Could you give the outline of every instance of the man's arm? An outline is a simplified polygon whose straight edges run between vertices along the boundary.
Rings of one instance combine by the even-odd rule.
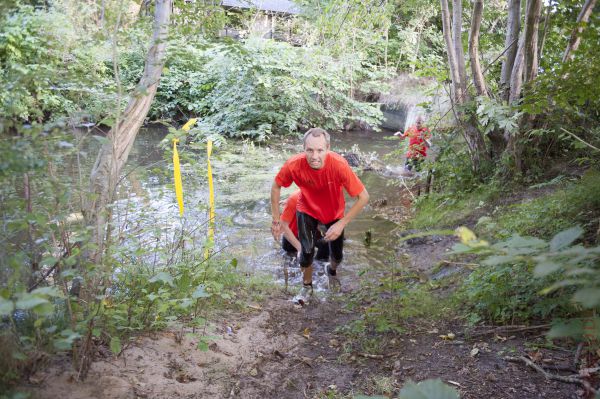
[[[274,180],[271,190],[271,209],[272,219],[271,230],[273,237],[277,240],[279,240],[281,235],[281,229],[280,212],[279,205],[281,193],[281,187]]]
[[[289,223],[284,220],[281,221],[281,226],[283,233],[284,237],[289,241],[289,243],[293,245],[300,254],[301,250],[301,243],[293,233],[289,227]]]
[[[338,238],[342,233],[345,227],[355,216],[359,214],[369,201],[369,195],[366,189],[362,189],[364,190],[356,197],[357,199],[348,212],[344,217],[330,227],[326,233],[324,239],[327,241],[332,241]]]

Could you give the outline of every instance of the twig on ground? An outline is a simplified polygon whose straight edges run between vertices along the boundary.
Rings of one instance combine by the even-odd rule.
[[[356,353],[360,356],[371,359],[382,360],[389,357],[393,357],[398,355],[398,353],[392,353],[380,355],[365,353]]]
[[[562,376],[549,373],[529,359],[523,356],[515,357],[506,356],[502,358],[506,361],[517,363],[522,363],[532,368],[541,374],[547,379],[554,380],[567,383],[579,384],[583,386],[587,389],[591,389],[591,386],[585,384],[585,381],[582,380],[580,376]]]
[[[492,334],[496,334],[501,332],[508,333],[522,332],[527,331],[543,329],[548,328],[552,325],[549,324],[542,324],[544,325],[530,326],[521,325],[509,326],[502,326],[491,329],[491,330],[470,334],[470,337],[477,337]]]

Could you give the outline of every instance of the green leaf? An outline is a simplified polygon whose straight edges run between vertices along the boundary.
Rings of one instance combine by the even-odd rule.
[[[482,263],[483,264],[489,266],[495,266],[503,264],[515,263],[519,261],[518,260],[515,256],[509,255],[497,255],[495,256],[491,256],[485,259]]]
[[[426,380],[416,384],[413,382],[409,382],[404,386],[400,392],[399,399],[459,399],[459,396],[455,389],[445,384],[441,380],[437,379],[435,380]]]
[[[559,233],[554,236],[550,243],[550,251],[558,251],[572,244],[576,240],[583,234],[583,229],[578,226],[565,230]]]
[[[110,345],[109,345],[111,350],[113,354],[118,355],[121,351],[121,341],[119,337],[111,337]]]
[[[208,351],[209,348],[208,343],[203,340],[200,340],[198,343],[197,348],[201,351],[205,352]]]
[[[573,297],[574,301],[581,303],[584,307],[588,308],[592,308],[600,304],[600,287],[590,287],[588,288],[583,288],[576,291]]]
[[[1,297],[0,298],[0,316],[4,316],[9,315],[14,311],[15,306],[13,301],[5,299]]]
[[[550,338],[560,338],[567,337],[580,338],[582,334],[583,330],[583,324],[582,320],[576,320],[573,320],[555,325],[551,328],[547,335]]]
[[[237,258],[233,258],[230,263],[230,264],[233,268],[237,268],[238,264],[238,262]]]
[[[201,298],[206,298],[211,296],[211,294],[206,292],[205,290],[205,286],[204,284],[200,284],[195,290],[192,295],[192,298],[196,299]]]
[[[52,297],[63,297],[63,293],[56,287],[42,287],[34,290],[29,294],[36,295],[46,295]]]
[[[549,261],[545,261],[538,264],[536,266],[534,270],[534,275],[538,277],[543,277],[548,275],[561,269],[561,265],[557,263]]]
[[[12,358],[16,360],[23,361],[27,359],[27,356],[23,353],[19,351],[16,351],[11,353]]]
[[[16,309],[28,310],[40,305],[48,303],[48,300],[42,297],[28,293],[22,293],[17,301],[15,305]]]
[[[174,286],[173,280],[172,276],[168,273],[163,271],[164,272],[160,272],[156,275],[148,280],[150,282],[158,282],[165,283],[171,286]]]

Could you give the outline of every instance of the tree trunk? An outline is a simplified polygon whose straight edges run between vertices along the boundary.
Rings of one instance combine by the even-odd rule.
[[[443,32],[443,36],[446,44],[449,68],[452,81],[452,85],[453,93],[451,93],[456,103],[459,103],[457,88],[460,84],[460,77],[458,71],[452,37],[452,33],[450,16],[448,4],[448,0],[440,0],[441,2]]]
[[[519,41],[519,43],[513,66],[513,69],[511,73],[509,87],[509,97],[508,99],[509,103],[513,103],[519,99],[521,91],[523,79],[524,50],[524,35]]]
[[[518,40],[521,26],[520,17],[520,4],[521,0],[509,0],[507,27],[507,32],[505,40],[505,48],[511,47],[506,52],[502,65],[500,84],[504,91],[503,99],[508,100],[510,93],[510,89],[511,73],[512,73],[518,48]]]
[[[540,42],[538,53],[538,60],[541,60],[543,52],[543,49],[547,35],[549,27],[549,23],[551,14],[550,12],[551,8],[551,4],[548,4],[547,8],[546,6],[546,11],[544,19],[544,25]]]
[[[450,20],[447,0],[441,0],[442,13],[443,33],[447,48],[449,63],[452,79],[454,105],[462,105],[468,101],[468,97],[466,87],[466,73],[464,59],[464,52],[461,39],[462,35],[460,27],[462,26],[462,7],[461,0],[453,0],[453,21]],[[468,148],[473,170],[477,173],[480,173],[483,161],[489,160],[489,155],[486,150],[485,142],[482,135],[477,128],[477,124],[473,117],[466,118],[464,112],[460,108],[455,114],[458,122],[461,126],[463,135]]]
[[[479,45],[479,37],[483,11],[483,0],[475,0],[473,6],[473,10],[469,40],[469,55],[471,63],[471,69],[475,87],[479,96],[488,96],[484,78],[479,60],[479,53],[478,49]]]
[[[459,79],[459,93],[462,99],[461,103],[467,100],[466,70],[465,63],[464,50],[462,42],[462,0],[453,0],[453,8],[452,12],[453,14],[452,27],[454,48],[456,59],[456,64],[458,68]]]
[[[534,79],[537,75],[539,67],[538,62],[538,40],[539,24],[542,6],[542,0],[528,0],[527,14],[524,35],[525,35],[524,58],[525,64],[524,77],[526,83]]]
[[[143,75],[135,90],[131,95],[128,103],[121,117],[117,120],[107,136],[108,140],[101,148],[91,173],[90,182],[91,199],[87,203],[85,212],[86,220],[95,227],[94,233],[94,240],[97,245],[96,253],[93,257],[95,261],[99,260],[102,253],[106,236],[108,220],[107,215],[107,207],[113,200],[120,173],[125,164],[138,132],[146,117],[155,95],[162,71],[164,62],[168,29],[171,11],[171,0],[156,0],[155,7],[155,16],[152,41],[147,57]]]
[[[574,53],[579,46],[581,39],[581,33],[583,32],[584,26],[589,20],[589,18],[596,4],[596,0],[587,0],[578,16],[576,26],[572,33],[568,44],[562,59],[563,62],[570,60],[574,57]]]

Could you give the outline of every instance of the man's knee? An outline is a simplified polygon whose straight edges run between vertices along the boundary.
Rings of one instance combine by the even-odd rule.
[[[300,252],[299,263],[302,268],[311,266],[313,262],[314,254],[314,250],[311,252],[307,252],[309,253],[302,251]]]

